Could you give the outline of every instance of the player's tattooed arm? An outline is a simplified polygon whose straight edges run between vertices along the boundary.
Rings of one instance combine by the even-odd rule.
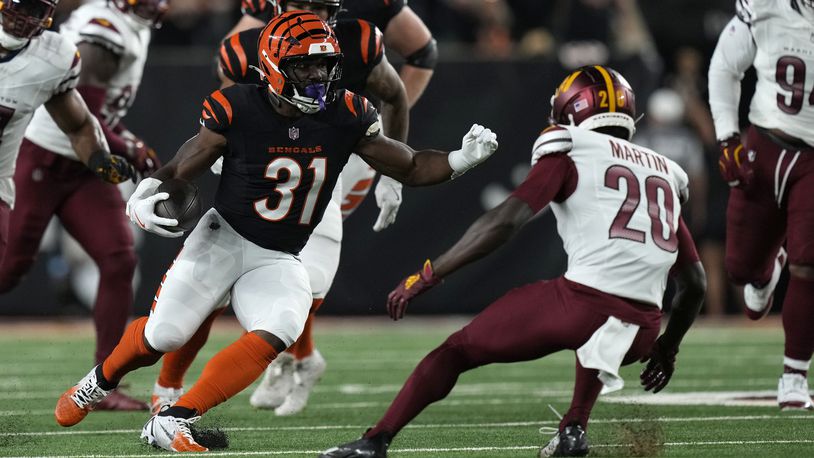
[[[227,151],[227,139],[222,135],[202,126],[199,133],[184,143],[179,149],[174,157],[165,165],[153,174],[152,178],[162,181],[172,178],[177,178],[192,181],[202,174],[221,156]]]
[[[404,85],[395,69],[383,55],[381,62],[375,66],[367,80],[367,88],[370,93],[382,101],[381,111],[384,134],[391,138],[406,143],[409,126],[409,109],[407,95]]]

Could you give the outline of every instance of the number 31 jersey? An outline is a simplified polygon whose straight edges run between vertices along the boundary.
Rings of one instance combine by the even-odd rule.
[[[228,144],[214,207],[236,231],[250,241],[264,248],[296,254],[303,248],[314,228],[321,220],[340,173],[357,144],[365,137],[376,137],[379,133],[378,112],[368,100],[345,90],[336,91],[336,99],[317,114],[288,118],[276,113],[268,98],[265,87],[239,84],[212,93],[204,100],[201,125],[226,137]]]
[[[555,126],[546,130],[534,143],[533,162],[545,154],[566,153],[574,164],[577,175],[575,188],[567,198],[551,203],[568,258],[568,266],[565,278],[613,295],[661,306],[669,270],[676,260],[678,248],[677,230],[682,203],[687,197],[688,176],[676,163],[653,151],[618,138],[571,126]]]

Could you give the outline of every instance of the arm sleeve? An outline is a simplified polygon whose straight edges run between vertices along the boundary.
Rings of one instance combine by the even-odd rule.
[[[232,122],[233,113],[231,104],[227,98],[221,90],[216,90],[204,99],[200,123],[201,125],[215,132],[222,133],[226,132],[229,128]]]
[[[550,154],[540,158],[530,171],[527,177],[511,195],[525,202],[536,214],[552,201],[561,202],[574,192],[577,182],[577,173],[575,165],[567,154]]]
[[[716,135],[719,140],[729,137],[731,134],[739,132],[738,115],[738,108],[741,92],[740,82],[745,72],[753,63],[757,48],[750,31],[749,25],[743,21],[740,15],[732,18],[720,35],[719,40],[711,60],[708,76],[709,84],[709,102],[715,126]]]

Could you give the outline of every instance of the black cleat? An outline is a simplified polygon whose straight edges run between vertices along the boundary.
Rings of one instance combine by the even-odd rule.
[[[586,456],[589,452],[589,446],[586,434],[582,426],[578,425],[567,426],[550,440],[548,444],[539,451],[539,458],[552,457]]]
[[[371,438],[363,437],[355,441],[328,449],[318,456],[320,458],[387,458],[387,450],[391,441],[391,437],[385,433],[381,433]]]

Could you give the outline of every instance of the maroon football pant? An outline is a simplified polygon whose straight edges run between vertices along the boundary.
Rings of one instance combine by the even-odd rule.
[[[660,312],[656,307],[633,304],[590,288],[561,279],[538,282],[514,289],[490,305],[461,330],[453,334],[440,346],[427,355],[414,370],[384,416],[367,435],[371,436],[383,431],[395,435],[428,405],[446,397],[454,386],[460,373],[491,363],[504,363],[533,360],[561,350],[575,350],[582,346],[611,315],[642,326],[622,364],[629,364],[649,353],[659,333]],[[583,368],[577,363],[577,377],[572,405],[562,424],[578,423],[586,427],[588,416],[603,385],[597,378],[598,371]]]
[[[726,269],[733,282],[740,285],[749,283],[762,284],[770,279],[778,250],[785,241],[790,264],[814,267],[814,148],[801,149],[777,143],[756,127],[750,126],[744,139],[744,149],[756,152],[753,165],[754,179],[747,189],[733,188],[730,193],[727,215],[726,252]],[[791,275],[783,309],[783,320],[786,337],[786,356],[800,360],[809,360],[814,350],[814,285],[811,281]]]
[[[8,243],[8,235],[10,215],[11,210],[8,204],[0,199],[0,262],[2,262]]]
[[[117,187],[102,181],[81,163],[52,153],[24,139],[21,147],[15,174],[16,200],[9,223],[7,251],[0,267],[0,293],[9,291],[17,285],[30,269],[36,258],[41,239],[51,217],[57,216],[68,233],[75,238],[95,262],[100,271],[100,281],[93,313],[97,337],[95,359],[98,364],[109,355],[121,337],[133,304],[132,280],[136,265],[132,233],[125,215],[125,204]]]

